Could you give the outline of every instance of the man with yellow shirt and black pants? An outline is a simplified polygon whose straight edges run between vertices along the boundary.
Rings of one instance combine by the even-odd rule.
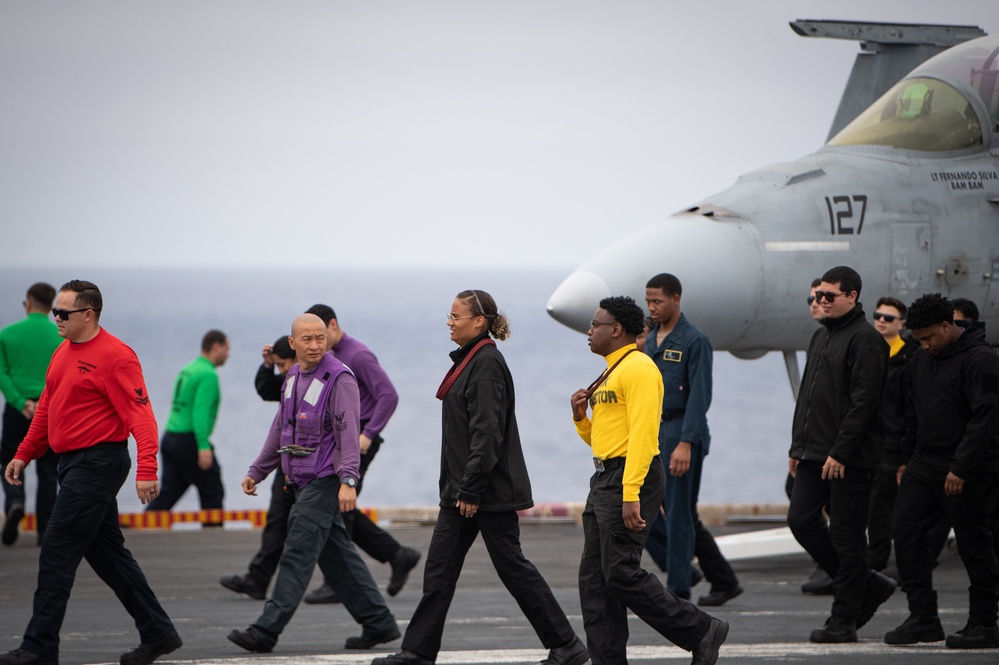
[[[639,567],[648,530],[658,514],[664,492],[665,472],[659,458],[658,435],[664,389],[661,374],[651,359],[635,347],[636,336],[643,331],[643,311],[632,298],[622,296],[602,299],[588,331],[590,349],[606,359],[608,368],[588,389],[579,389],[570,397],[573,419],[579,436],[591,447],[596,471],[590,482],[590,491],[583,514],[584,545],[579,572],[580,600],[589,653],[594,665],[627,663],[628,609],[673,643],[693,653],[693,665],[714,665],[728,632],[728,622],[710,616],[665,588],[654,575]],[[592,408],[592,419],[587,416],[587,404]]]

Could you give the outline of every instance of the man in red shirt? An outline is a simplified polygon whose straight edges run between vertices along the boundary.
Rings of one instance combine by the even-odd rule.
[[[121,665],[146,665],[183,644],[131,553],[126,549],[119,525],[116,495],[128,475],[131,463],[127,446],[129,433],[137,442],[136,490],[142,503],[149,503],[160,491],[157,476],[157,427],[138,359],[132,349],[99,326],[103,297],[95,284],[75,279],[62,286],[52,310],[63,342],[53,354],[42,393],[29,430],[5,472],[7,482],[19,486],[25,466],[50,449],[60,454],[58,496],[40,550],[38,580],[31,617],[19,648],[0,655],[0,665],[44,665],[57,663],[60,631],[76,570],[84,557],[98,575],[111,588],[134,619],[142,644],[120,657]]]

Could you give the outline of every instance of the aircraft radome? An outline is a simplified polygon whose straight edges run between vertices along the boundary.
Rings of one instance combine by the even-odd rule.
[[[585,262],[556,288],[547,307],[554,319],[578,331],[585,331],[601,297],[625,294],[644,304],[644,283],[659,271],[677,274],[684,286],[683,310],[710,337],[713,347],[750,360],[773,350],[783,351],[793,389],[799,380],[795,351],[805,348],[814,328],[803,301],[811,280],[834,265],[851,265],[865,280],[861,299],[870,311],[877,296],[892,295],[908,302],[928,292],[973,299],[979,306],[991,343],[999,342],[999,41],[975,27],[799,21],[790,24],[798,34],[862,40],[862,48],[847,86],[826,146],[794,162],[773,164],[741,176],[733,186],[626,237]]]

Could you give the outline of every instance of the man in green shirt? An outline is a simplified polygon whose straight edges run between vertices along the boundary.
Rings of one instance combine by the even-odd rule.
[[[197,486],[202,510],[221,509],[224,493],[220,469],[209,438],[214,428],[220,402],[220,389],[216,368],[224,364],[228,358],[230,345],[227,336],[219,330],[210,330],[203,337],[200,356],[182,369],[175,383],[170,414],[160,448],[162,455],[162,480],[160,494],[148,504],[146,509],[152,511],[170,510],[191,484]],[[207,521],[205,526],[221,526],[220,519]]]
[[[2,437],[0,437],[0,468],[5,468],[17,451],[19,445],[27,433],[45,383],[46,372],[53,352],[62,342],[57,326],[47,317],[56,293],[54,288],[46,283],[36,283],[29,288],[23,305],[27,315],[25,319],[7,326],[0,331],[0,389],[6,402],[3,417]],[[58,456],[50,450],[36,462],[38,478],[36,501],[37,529],[40,543],[56,500]],[[0,540],[5,545],[12,545],[18,537],[18,525],[24,515],[25,489],[23,485],[13,486],[3,479],[6,519]]]

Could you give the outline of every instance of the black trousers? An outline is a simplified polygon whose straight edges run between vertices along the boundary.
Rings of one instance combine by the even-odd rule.
[[[874,473],[868,519],[868,566],[874,570],[881,571],[887,567],[891,553],[894,505],[898,489],[896,478],[897,468],[881,467]]]
[[[283,551],[288,529],[288,514],[295,501],[293,493],[285,490],[285,477],[279,468],[275,473],[266,523],[262,535],[261,546],[250,562],[248,576],[259,588],[266,589],[276,571]],[[357,546],[378,561],[383,563],[391,561],[401,548],[401,544],[358,509],[340,514],[348,534]],[[366,453],[361,455],[359,468],[360,478],[356,489],[359,496],[363,483],[363,479],[383,440],[381,436],[376,436]]]
[[[874,570],[882,571],[887,567],[892,549],[894,521],[894,507],[898,491],[897,466],[892,468],[887,467],[881,468],[875,473],[871,495],[868,523],[868,566]],[[935,515],[924,522],[923,528],[928,531],[929,544],[935,566],[947,541],[951,527],[949,517],[945,514],[938,519]]]
[[[43,536],[55,504],[58,485],[58,455],[49,449],[42,457],[34,461],[38,479],[35,511],[37,519],[37,531],[40,538]],[[15,455],[20,444],[26,435],[31,421],[9,404],[5,404],[3,416],[2,435],[0,435],[0,470],[4,470]],[[4,511],[8,512],[15,504],[25,505],[26,490],[24,484],[17,486],[9,484],[4,477],[2,484],[5,495]],[[22,481],[27,480],[22,475]]]
[[[853,466],[847,466],[843,478],[828,480],[821,479],[822,462],[801,460],[797,468],[788,515],[788,524],[797,541],[833,579],[834,596],[831,615],[846,623],[853,623],[857,620],[870,571],[867,562],[867,542],[866,533],[873,472]],[[818,524],[822,508],[828,504],[830,520],[828,526]]]
[[[936,519],[945,514],[949,515],[957,541],[959,554],[969,575],[969,623],[990,626],[996,626],[999,600],[999,562],[996,557],[989,525],[989,509],[994,510],[999,497],[999,474],[989,473],[975,474],[966,478],[962,493],[952,496],[945,495],[944,486],[947,470],[934,470],[914,457],[906,467],[895,504],[895,527],[896,557],[903,590],[907,593],[910,612],[922,616],[937,616],[936,594],[932,587],[932,572],[934,556],[927,534],[926,519]]]
[[[125,545],[120,527],[116,496],[130,470],[130,459],[125,441],[62,454],[59,473],[60,490],[39,554],[38,584],[34,596],[32,617],[25,632],[21,648],[52,660],[58,658],[59,634],[79,563],[85,558],[93,570],[112,590],[133,619],[142,643],[150,643],[163,638],[174,626],[151,589],[141,569]]]
[[[164,434],[160,448],[163,464],[160,494],[147,505],[146,511],[162,511],[171,509],[192,484],[198,489],[201,510],[218,509],[223,508],[224,491],[217,456],[213,456],[212,467],[203,471],[198,465],[198,450],[195,435],[188,433],[176,433],[168,431]]]
[[[648,532],[660,509],[665,486],[664,466],[654,459],[640,491],[641,513],[647,527],[638,534],[625,529],[622,514],[622,480],[624,465],[622,457],[620,463],[613,460],[605,461],[605,472],[595,473],[590,482],[590,490],[583,514],[584,545],[579,568],[579,593],[589,653],[594,665],[623,665],[627,663],[626,650],[629,634],[627,613],[629,609],[668,640],[688,651],[694,650],[706,634],[711,617],[689,602],[679,598],[663,586],[655,576],[641,568],[641,559]]]
[[[530,623],[546,650],[566,645],[577,637],[543,576],[523,554],[520,542],[519,518],[515,511],[495,512],[479,511],[471,518],[462,517],[457,508],[441,508],[437,520],[427,555],[424,573],[423,594],[404,636],[402,647],[432,661],[437,658],[447,615],[467,552],[480,533],[496,572]]]

